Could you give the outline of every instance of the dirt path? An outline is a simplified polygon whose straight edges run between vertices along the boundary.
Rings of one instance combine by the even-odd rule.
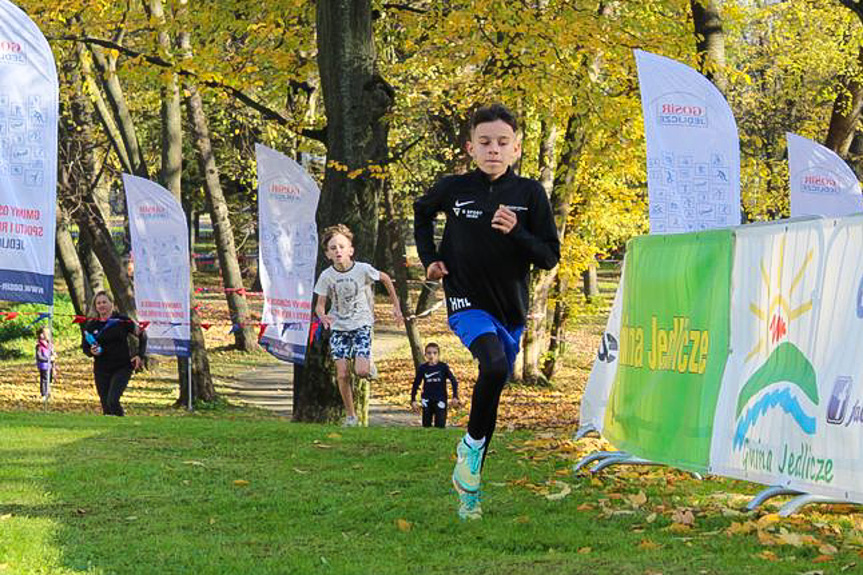
[[[247,371],[234,379],[218,387],[218,391],[229,398],[256,407],[269,410],[276,414],[286,417],[292,417],[292,365],[287,363],[277,365],[267,365]],[[419,418],[405,407],[386,404],[376,399],[373,385],[369,412],[370,426],[419,426]],[[382,359],[390,356],[408,345],[403,331],[387,327],[375,328],[373,343],[373,358]]]

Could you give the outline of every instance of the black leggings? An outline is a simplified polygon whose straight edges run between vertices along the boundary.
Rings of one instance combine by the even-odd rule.
[[[472,342],[469,348],[473,355],[479,362],[479,374],[473,390],[470,416],[468,426],[468,433],[475,439],[485,438],[485,450],[483,456],[483,465],[491,438],[495,429],[500,397],[509,375],[509,363],[503,345],[496,334],[487,333],[479,336]]]
[[[422,407],[422,427],[431,427],[433,423],[436,428],[444,428],[446,425],[447,410],[445,402],[443,408],[439,407],[438,404],[439,400],[434,400],[429,399],[423,400],[426,404]]]
[[[132,368],[121,368],[112,372],[94,371],[95,382],[104,415],[124,416],[124,411],[120,403],[120,399],[128,384],[132,374]]]

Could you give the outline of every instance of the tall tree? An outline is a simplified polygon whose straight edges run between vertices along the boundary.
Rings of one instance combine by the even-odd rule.
[[[209,126],[200,92],[194,81],[186,81],[185,88],[187,93],[186,104],[193,143],[197,153],[199,168],[204,178],[204,189],[215,237],[217,254],[230,313],[237,348],[244,351],[253,351],[257,346],[254,327],[251,322],[230,219],[226,200],[221,185],[219,172],[211,140]],[[185,60],[192,59],[191,36],[185,29],[180,36],[180,46]]]
[[[727,77],[725,73],[726,60],[725,55],[725,38],[719,4],[719,0],[690,0],[691,10],[692,11],[697,52],[701,71],[717,88],[723,95],[727,95],[728,87]]]
[[[161,117],[162,127],[160,183],[182,204],[182,109],[178,77],[176,73],[166,74],[161,91]],[[190,299],[191,313],[190,318],[191,356],[187,359],[177,357],[179,394],[176,406],[186,405],[192,400],[213,401],[215,394],[203,333],[195,304],[194,280],[190,278]],[[167,20],[163,8],[162,0],[148,0],[147,8],[151,17],[157,25],[157,45],[161,56],[167,59],[173,59],[174,44],[167,29]],[[178,0],[176,17],[179,21],[185,15],[187,0]],[[191,366],[191,399],[189,395],[189,370]]]
[[[376,172],[386,159],[388,124],[383,120],[393,105],[394,89],[378,74],[372,24],[371,0],[319,0],[316,6],[318,64],[327,122],[326,127],[327,166],[317,218],[319,229],[339,222],[348,225],[354,233],[355,258],[368,261],[373,257],[377,235],[378,207],[382,183]],[[321,348],[312,347],[305,367],[294,367],[294,419],[301,421],[333,420],[340,415],[342,409],[333,375],[326,361],[314,355],[324,353]]]

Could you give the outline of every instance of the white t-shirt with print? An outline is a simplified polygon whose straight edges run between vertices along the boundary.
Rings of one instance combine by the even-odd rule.
[[[328,314],[334,318],[332,329],[339,331],[349,331],[374,324],[373,303],[374,299],[370,297],[372,284],[380,279],[380,272],[369,264],[361,262],[354,262],[351,268],[345,271],[341,272],[331,266],[323,271],[319,277],[314,289],[315,294],[326,296],[331,305]]]

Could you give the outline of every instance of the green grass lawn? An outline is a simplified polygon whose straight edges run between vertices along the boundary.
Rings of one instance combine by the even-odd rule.
[[[548,436],[500,432],[485,472],[484,520],[468,523],[458,521],[449,482],[452,450],[460,431],[395,428],[348,429],[291,423],[284,420],[206,416],[105,418],[85,414],[0,414],[0,573],[381,573],[540,574],[558,573],[686,574],[841,572],[858,572],[854,516],[813,512],[795,520],[772,521],[763,531],[776,539],[784,531],[817,537],[819,544],[764,546],[754,534],[728,535],[731,525],[751,520],[728,507],[728,490],[755,492],[753,486],[731,481],[696,481],[670,470],[619,470],[596,479],[570,477],[564,451],[542,449],[561,442]],[[693,511],[694,526],[675,529],[673,515],[684,508]],[[836,547],[826,564],[813,564],[820,543]],[[573,491],[565,498],[549,501],[546,492],[560,493],[564,483],[546,484],[551,480],[565,482]]]

